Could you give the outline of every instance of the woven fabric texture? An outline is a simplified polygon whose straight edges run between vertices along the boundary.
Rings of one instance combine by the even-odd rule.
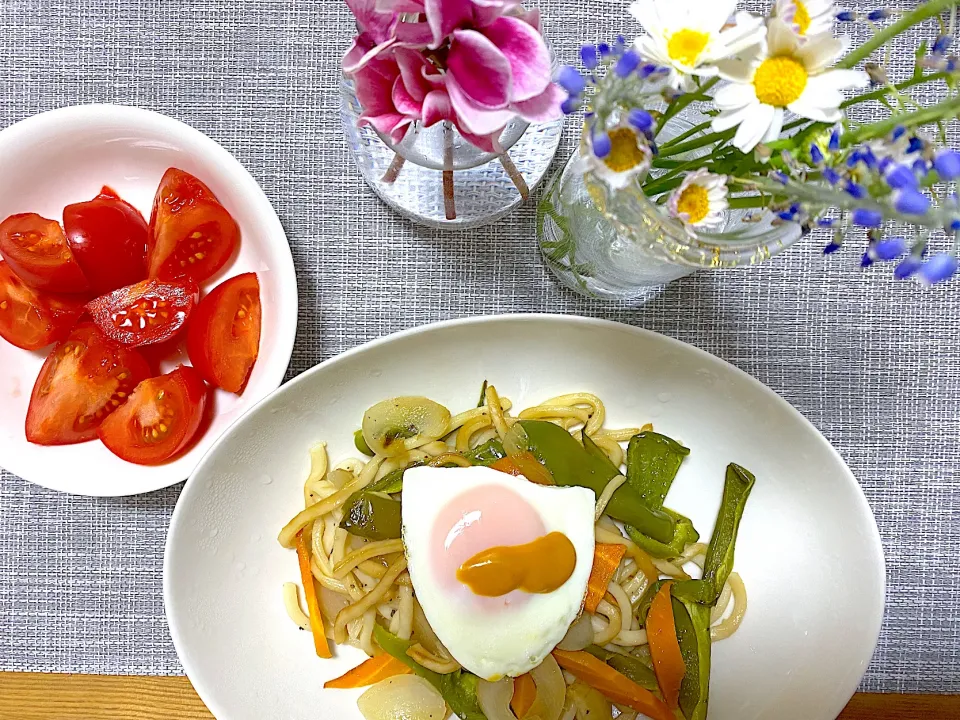
[[[423,230],[394,215],[367,189],[347,152],[339,122],[339,61],[353,27],[340,0],[1,0],[0,11],[0,127],[59,106],[96,101],[138,105],[182,119],[221,143],[251,171],[279,212],[292,245],[299,281],[300,325],[288,377],[360,343],[406,328],[458,316],[527,311],[561,312],[608,318],[668,334],[716,354],[768,384],[806,415],[838,449],[860,480],[878,520],[887,556],[889,588],[882,637],[863,684],[863,690],[960,692],[960,411],[960,291],[956,284],[928,289],[893,281],[885,268],[862,272],[853,248],[824,259],[817,236],[761,267],[696,274],[672,284],[640,309],[589,301],[557,287],[541,263],[535,243],[532,203],[494,226],[459,234]],[[162,556],[166,530],[180,487],[134,498],[98,499],[68,496],[41,489],[5,472],[0,475],[0,670],[157,674],[182,673],[166,627],[161,594]],[[609,39],[618,31],[637,33],[621,2],[542,0],[545,27],[563,61],[573,62],[579,42]],[[891,64],[910,66],[915,39],[898,44]],[[557,162],[570,152],[578,130],[570,121]],[[911,9],[918,0],[900,0],[900,9]]]

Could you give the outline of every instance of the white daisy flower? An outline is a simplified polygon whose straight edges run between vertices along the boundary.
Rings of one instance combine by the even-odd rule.
[[[702,168],[694,172],[687,174],[682,183],[671,195],[667,204],[669,214],[680,220],[689,235],[695,236],[696,229],[704,229],[714,227],[723,222],[724,214],[728,207],[727,176],[709,173],[706,169]]]
[[[833,32],[837,10],[833,0],[775,0],[775,15],[786,23],[799,37],[808,38],[823,34],[829,34]]]
[[[739,125],[733,144],[746,154],[760,142],[771,142],[779,137],[782,129],[785,109],[799,116],[821,122],[834,123],[843,119],[839,106],[843,99],[842,89],[867,87],[869,79],[865,72],[845,69],[828,69],[847,49],[849,39],[820,34],[803,42],[781,19],[773,18],[768,23],[765,45],[758,47],[752,57],[722,61],[719,66],[721,76],[732,82],[715,93],[714,103],[721,112],[712,122],[713,131],[723,131]]]
[[[734,15],[738,0],[638,0],[630,6],[630,11],[646,32],[635,41],[636,48],[645,59],[671,69],[668,81],[672,87],[689,91],[695,87],[691,75],[706,76],[717,76],[716,63],[761,42],[763,38],[763,19],[744,12]],[[731,17],[736,23],[731,25]]]
[[[584,173],[589,172],[601,180],[612,190],[621,190],[638,178],[643,181],[651,167],[652,153],[648,145],[635,130],[622,124],[603,133],[609,140],[609,149],[595,137],[590,139],[590,152],[581,158],[581,169]],[[603,157],[597,157],[599,151]]]

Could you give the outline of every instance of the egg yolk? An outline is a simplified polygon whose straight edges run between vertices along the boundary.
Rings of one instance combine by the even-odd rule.
[[[477,595],[498,597],[518,589],[528,593],[548,593],[559,589],[572,575],[576,565],[576,550],[567,536],[559,532],[552,532],[527,544],[515,546],[498,546],[482,551],[465,562],[457,571],[457,578]]]
[[[437,514],[431,528],[430,541],[430,558],[434,581],[454,596],[460,596],[477,609],[493,612],[524,603],[530,596],[518,589],[499,596],[478,595],[457,578],[458,571],[467,561],[484,551],[494,548],[527,545],[547,534],[539,512],[526,500],[515,491],[501,485],[492,484],[472,487],[451,499]]]

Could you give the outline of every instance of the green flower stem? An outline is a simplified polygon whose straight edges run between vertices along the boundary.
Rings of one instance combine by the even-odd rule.
[[[925,125],[945,119],[951,119],[960,115],[960,97],[953,97],[932,106],[906,114],[897,115],[878,122],[858,127],[843,135],[841,140],[845,146],[851,145],[884,136],[898,126],[909,127],[916,127]]]
[[[665,142],[660,147],[661,149],[670,147],[691,137],[699,132],[709,129],[712,120],[708,120],[691,128],[680,135]]]
[[[704,147],[713,143],[732,139],[736,133],[736,128],[732,128],[722,132],[713,132],[696,139],[685,142],[660,150],[660,157],[668,157]]]
[[[685,94],[671,103],[658,122],[655,131],[655,135],[660,132],[668,120],[681,111],[694,101],[699,100],[708,99],[706,93],[716,85],[719,81],[719,77],[713,77],[702,85],[697,92]]]
[[[873,100],[878,100],[889,94],[892,90],[901,91],[917,85],[940,80],[944,80],[951,77],[951,73],[941,72],[926,75],[916,76],[891,87],[884,87],[877,90],[847,99],[840,104],[840,109],[844,109],[865,102]]]
[[[756,195],[752,196],[731,198],[727,201],[730,209],[750,209],[765,208],[769,205],[771,198],[767,195]]]
[[[919,4],[916,9],[904,15],[897,21],[876,34],[869,40],[851,52],[838,63],[836,67],[846,69],[853,68],[861,61],[867,58],[876,50],[884,46],[888,41],[912,27],[932,17],[937,17],[946,9],[960,5],[960,0],[928,0]]]

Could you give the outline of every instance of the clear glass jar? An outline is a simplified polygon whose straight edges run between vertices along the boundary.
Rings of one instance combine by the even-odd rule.
[[[759,263],[788,248],[803,235],[799,224],[781,221],[770,211],[734,209],[727,211],[723,226],[691,237],[677,219],[668,216],[665,208],[646,197],[637,183],[615,192],[602,181],[581,172],[579,155],[575,153],[549,185],[538,207],[537,226],[538,242],[547,264],[562,284],[590,297],[640,303],[655,295],[663,285],[701,269],[719,269]],[[699,118],[672,121],[658,140],[675,136],[697,123]]]
[[[413,124],[400,143],[394,143],[369,125],[356,126],[362,111],[351,80],[344,77],[341,84],[341,120],[347,143],[364,179],[382,200],[402,215],[418,223],[437,228],[470,228],[494,222],[519,206],[542,180],[557,150],[563,125],[563,118],[551,122],[532,124],[516,119],[507,125],[500,137],[501,153],[492,153],[481,150],[465,140],[451,124],[444,122],[425,129],[419,122]]]

